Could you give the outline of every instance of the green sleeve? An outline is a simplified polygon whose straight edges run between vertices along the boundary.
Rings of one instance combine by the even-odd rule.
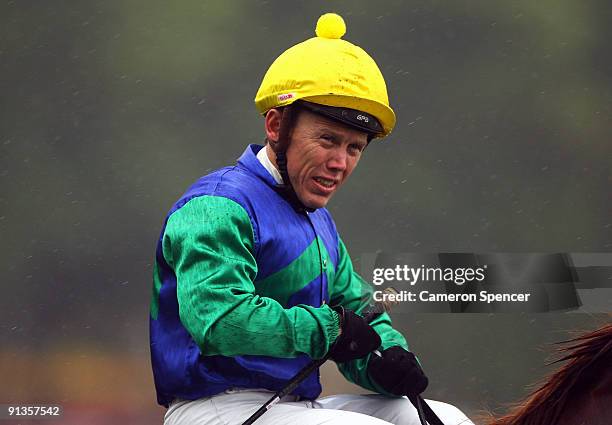
[[[334,280],[330,299],[332,305],[340,305],[360,313],[368,305],[366,301],[371,299],[372,287],[354,271],[350,257],[344,244],[339,237],[338,250],[338,264]],[[339,371],[350,381],[364,388],[381,394],[390,395],[375,384],[370,378],[367,372],[367,365],[371,354],[363,358],[344,363],[338,364]],[[408,345],[403,335],[392,327],[389,315],[386,312],[370,323],[380,336],[382,341],[382,350],[395,346],[400,346],[408,350]]]
[[[286,309],[274,299],[257,295],[253,282],[257,274],[257,265],[254,256],[254,235],[251,222],[245,210],[237,203],[227,198],[215,196],[201,196],[191,200],[169,217],[163,237],[163,256],[176,275],[179,312],[181,321],[205,355],[261,355],[290,358],[304,353],[314,358],[322,358],[338,335],[338,316],[328,305],[318,308],[302,305]]]

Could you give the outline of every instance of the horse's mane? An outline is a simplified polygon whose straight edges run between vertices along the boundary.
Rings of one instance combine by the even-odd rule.
[[[576,390],[578,385],[582,386],[585,382],[585,378],[595,365],[600,365],[602,374],[610,368],[610,356],[612,356],[612,323],[597,330],[561,343],[567,345],[560,349],[562,357],[552,363],[565,362],[562,367],[538,388],[530,394],[524,402],[514,408],[514,411],[489,423],[489,425],[531,425],[556,424],[568,402],[572,401],[572,389]],[[600,361],[607,357],[605,363]]]

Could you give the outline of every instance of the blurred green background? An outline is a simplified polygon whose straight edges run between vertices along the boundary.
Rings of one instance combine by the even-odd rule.
[[[330,10],[342,14],[348,26],[345,38],[369,51],[382,69],[399,123],[389,138],[370,147],[350,180],[328,205],[355,261],[368,252],[612,252],[612,148],[612,56],[610,52],[612,3],[604,1],[278,1],[50,1],[4,1],[0,5],[0,219],[2,284],[0,334],[0,403],[46,401],[66,406],[63,423],[160,423],[164,409],[156,406],[148,353],[148,309],[155,242],[167,210],[192,181],[209,171],[234,162],[247,144],[263,140],[263,123],[252,102],[266,68],[284,49],[313,35],[317,16]],[[525,385],[545,375],[549,342],[567,338],[569,330],[594,328],[606,317],[553,313],[537,315],[418,315],[400,324],[433,380],[427,395],[455,403],[468,412],[498,408],[526,393]],[[326,393],[346,390],[333,366],[325,368]]]

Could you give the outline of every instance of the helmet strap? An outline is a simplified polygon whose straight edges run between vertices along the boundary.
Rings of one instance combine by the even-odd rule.
[[[282,183],[276,186],[279,191],[298,212],[312,212],[315,210],[304,206],[298,197],[292,185],[288,174],[287,165],[287,158],[286,154],[289,146],[291,135],[297,115],[298,111],[295,105],[289,105],[280,109],[281,115],[281,121],[279,131],[279,139],[275,142],[270,144],[276,156],[276,163],[283,181]]]

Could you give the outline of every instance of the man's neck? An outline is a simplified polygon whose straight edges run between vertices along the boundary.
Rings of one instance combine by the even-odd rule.
[[[276,157],[269,144],[266,144],[263,149],[258,152],[257,157],[260,162],[264,167],[269,172],[276,182],[276,183],[281,184],[283,180],[276,164]]]

